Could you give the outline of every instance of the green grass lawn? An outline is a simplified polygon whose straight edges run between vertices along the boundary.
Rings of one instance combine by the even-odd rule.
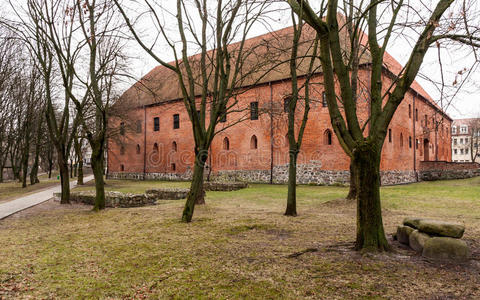
[[[26,211],[0,222],[0,298],[100,298],[104,299],[133,298],[179,298],[228,299],[245,298],[268,299],[288,298],[339,299],[480,299],[480,178],[462,180],[431,182],[381,188],[384,222],[389,237],[405,216],[424,216],[464,222],[467,228],[464,238],[473,250],[473,259],[469,264],[457,266],[429,262],[392,241],[394,253],[363,256],[352,250],[355,233],[355,204],[341,199],[349,190],[343,187],[298,186],[298,217],[284,217],[287,186],[255,184],[246,189],[233,192],[207,192],[206,205],[196,207],[193,222],[188,225],[180,222],[184,201],[163,201],[157,206],[123,209],[108,209],[99,213],[92,212],[91,207],[79,205],[66,205],[50,202],[37,206],[34,213]],[[154,187],[188,187],[188,182],[123,181],[107,180],[107,189],[139,193]],[[292,258],[288,255],[311,248],[317,250]],[[93,189],[93,186],[85,186],[78,189]]]

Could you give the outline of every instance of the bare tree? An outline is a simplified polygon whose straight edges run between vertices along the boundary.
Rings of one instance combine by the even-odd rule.
[[[314,63],[316,58],[318,46],[318,39],[315,39],[312,52],[309,61],[309,66],[305,81],[303,86],[299,86],[297,71],[299,67],[299,58],[298,49],[303,27],[303,20],[300,18],[297,26],[294,13],[292,11],[293,33],[293,41],[291,53],[290,67],[291,83],[291,95],[286,98],[284,105],[288,115],[288,130],[287,134],[289,145],[289,168],[287,204],[286,208],[285,215],[290,216],[297,216],[296,203],[296,178],[298,154],[301,148],[304,131],[307,123],[310,106],[310,79],[314,70]],[[300,124],[296,124],[297,118],[296,116],[298,111],[297,107],[300,103],[299,100],[303,100],[303,114],[300,120]],[[300,92],[304,88],[303,97],[301,97]],[[295,129],[297,127],[297,135]]]
[[[388,127],[394,114],[417,75],[426,53],[431,45],[446,39],[472,45],[479,45],[478,31],[471,31],[466,22],[462,33],[449,33],[448,28],[452,23],[445,14],[455,0],[439,0],[433,9],[426,12],[426,18],[418,19],[421,15],[417,6],[416,14],[409,14],[410,4],[403,1],[366,1],[359,3],[355,1],[343,1],[343,6],[336,0],[323,1],[318,15],[306,0],[287,0],[291,7],[302,19],[316,30],[320,37],[320,57],[328,107],[333,128],[344,151],[351,157],[355,184],[357,192],[357,228],[356,249],[382,251],[390,248],[385,236],[382,219],[380,196],[380,165],[381,151]],[[410,15],[417,19],[415,25],[418,33],[407,64],[392,84],[384,94],[382,75],[385,51],[394,33],[411,24]],[[360,61],[356,61],[352,55],[362,44],[368,48],[369,56],[368,62],[370,99],[369,104],[370,116],[366,123],[360,122],[356,112],[356,89],[350,73],[359,66]],[[353,32],[361,41],[363,37],[363,28],[367,29],[368,35],[365,42],[355,43],[350,38],[350,52],[341,47],[342,35],[345,29],[338,21],[338,14],[342,8],[345,14],[351,16]],[[388,22],[382,23],[380,11],[389,13]],[[337,95],[336,88],[337,81],[340,88]],[[469,15],[465,10],[459,16]]]
[[[177,76],[183,102],[190,118],[195,144],[194,150],[195,159],[192,182],[182,216],[183,221],[188,222],[192,220],[195,204],[204,204],[204,192],[203,188],[204,170],[208,155],[208,150],[216,134],[247,118],[247,113],[236,121],[216,127],[232,112],[248,112],[245,107],[238,106],[239,89],[262,67],[255,57],[255,46],[246,47],[245,42],[252,25],[257,22],[268,5],[266,1],[248,1],[244,0],[211,2],[204,0],[182,1],[176,0],[176,11],[169,11],[164,7],[148,0],[137,2],[143,3],[159,31],[158,35],[167,43],[175,60],[171,63],[165,62],[146,40],[138,34],[135,24],[128,18],[125,5],[115,0],[117,6],[123,15],[132,34],[141,47],[162,66],[169,69]],[[174,22],[176,35],[169,34],[167,23]],[[193,57],[189,57],[188,53],[195,50],[200,52]],[[175,18],[167,21],[165,15],[175,16]],[[258,107],[252,107],[253,114],[258,113]],[[228,46],[234,41],[238,42],[232,46]],[[215,50],[209,51],[209,46]]]

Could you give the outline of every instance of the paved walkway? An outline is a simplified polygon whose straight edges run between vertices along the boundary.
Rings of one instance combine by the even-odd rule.
[[[42,191],[38,192],[6,202],[7,203],[0,204],[0,220],[5,218],[13,214],[44,202],[52,198],[54,193],[61,192],[61,187],[59,184],[58,186],[52,187]],[[93,180],[94,176],[90,175],[85,177],[84,178],[84,182],[89,182],[87,181]],[[72,188],[76,186],[76,181],[70,183],[70,187]]]

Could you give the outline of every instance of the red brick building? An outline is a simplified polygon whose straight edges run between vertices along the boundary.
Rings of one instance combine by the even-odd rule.
[[[108,140],[108,176],[112,178],[163,179],[189,179],[194,159],[194,143],[190,121],[181,98],[175,73],[159,65],[123,94],[119,102],[125,110],[124,116],[112,118],[110,124],[115,128],[120,128],[120,133]],[[227,129],[216,136],[210,150],[206,174],[212,178],[221,178],[254,182],[286,182],[288,177],[288,151],[286,115],[283,111],[283,100],[290,94],[291,86],[288,68],[280,68],[252,86],[245,86],[245,92],[238,96],[240,105],[245,111],[229,114],[225,123],[219,123],[218,128],[228,125],[247,115],[248,119]],[[383,183],[392,184],[416,181],[420,162],[434,160],[451,161],[450,135],[452,119],[442,111],[418,83],[414,82],[392,120],[383,148],[381,166]],[[322,73],[314,75],[311,94],[313,101],[298,161],[298,183],[330,184],[337,182],[348,182],[349,159],[344,153],[333,132],[326,104],[322,100]],[[385,57],[383,76],[385,93],[401,69],[401,65],[387,53]],[[361,89],[356,110],[360,120],[367,120],[369,115],[368,90]],[[250,39],[248,43],[253,44],[280,36],[291,42],[291,27],[279,31]],[[367,57],[359,72],[359,80],[369,86],[369,66]]]

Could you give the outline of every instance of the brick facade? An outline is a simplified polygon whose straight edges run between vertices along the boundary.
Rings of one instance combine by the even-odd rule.
[[[221,132],[215,137],[210,150],[206,175],[212,179],[216,179],[282,183],[287,181],[288,148],[286,115],[283,111],[283,99],[290,94],[291,82],[287,79],[268,81],[245,90],[239,97],[239,108],[244,111],[228,114],[226,123],[219,123],[218,130],[249,115],[250,102],[259,102],[259,120],[246,120]],[[123,178],[188,179],[191,174],[194,160],[194,143],[190,121],[182,100],[174,100],[132,106],[121,120],[114,118],[110,120],[111,127],[118,127],[122,121],[126,129],[124,134],[108,140],[108,172],[110,177]],[[392,121],[383,148],[381,166],[383,184],[391,184],[417,181],[417,171],[422,160],[438,160],[451,161],[450,134],[452,120],[437,107],[423,89],[416,83],[407,93]],[[327,108],[322,105],[322,85],[322,74],[317,74],[313,79],[311,95],[313,101],[298,161],[298,183],[332,184],[348,182],[349,158],[344,153],[333,132]],[[357,103],[358,118],[364,123],[369,117],[368,93],[363,93]],[[392,84],[391,70],[386,69],[383,77],[385,90]],[[359,79],[365,82],[369,80],[368,65],[359,71]],[[173,121],[175,113],[179,115],[179,128],[174,130]],[[155,130],[154,118],[159,118],[159,129]],[[389,56],[393,64],[398,64]]]

